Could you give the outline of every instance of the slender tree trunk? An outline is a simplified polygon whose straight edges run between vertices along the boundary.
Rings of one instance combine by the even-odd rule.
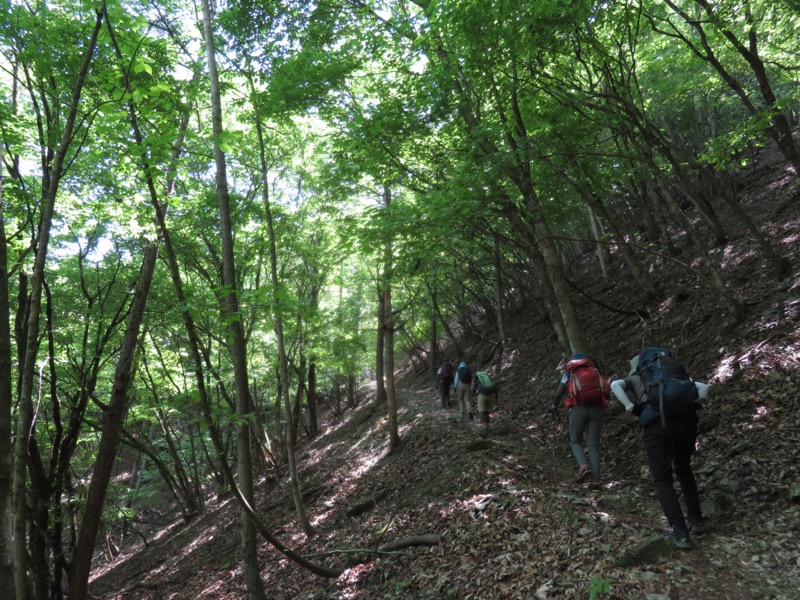
[[[289,386],[290,382],[288,363],[283,326],[283,308],[280,299],[280,284],[278,278],[277,251],[275,237],[274,226],[269,196],[268,174],[265,150],[266,150],[260,116],[256,114],[256,129],[258,134],[262,182],[262,195],[268,230],[270,263],[270,276],[273,289],[274,325],[278,343],[279,359],[280,390],[279,394],[283,401],[286,423],[287,440],[286,451],[292,494],[298,519],[302,529],[307,536],[314,536],[315,532],[308,519],[302,499],[302,493],[296,464],[294,442],[292,433],[296,426],[293,419]],[[302,387],[302,378],[300,383]]]
[[[603,279],[607,279],[609,274],[608,271],[606,246],[602,242],[603,235],[602,226],[592,209],[587,206],[587,216],[595,243],[596,252],[600,266]]]
[[[308,434],[310,438],[317,437],[319,429],[317,410],[316,368],[316,356],[312,353],[309,360],[307,383],[307,402],[309,422]],[[315,283],[313,286],[310,301],[311,310],[317,312],[319,304],[319,296],[320,286]]]
[[[313,357],[310,360],[308,372],[308,379],[307,400],[309,416],[309,436],[313,438],[317,436],[319,432],[319,424],[317,410],[317,394],[316,371],[316,363]]]
[[[383,280],[384,284],[384,320],[385,356],[386,386],[387,409],[389,436],[389,453],[396,452],[400,447],[401,443],[398,426],[398,409],[395,386],[394,365],[394,329],[395,329],[391,298],[391,289],[393,277],[392,240],[387,240],[385,248]],[[384,186],[384,201],[387,208],[391,205],[391,191],[388,186]]]
[[[9,600],[13,600],[15,596],[13,569],[12,504],[11,492],[12,488],[11,431],[13,394],[12,387],[11,334],[10,324],[11,320],[9,291],[7,243],[5,228],[4,203],[3,188],[4,184],[3,169],[0,167],[0,589],[4,590]],[[0,165],[5,164],[2,147],[0,147]]]
[[[174,437],[167,419],[162,410],[158,409],[157,413],[160,423],[164,439],[167,445],[167,451],[172,460],[174,472],[174,484],[175,488],[174,492],[178,500],[185,521],[187,522],[199,513],[200,509],[200,505],[193,491],[193,486],[191,480],[187,474],[180,454],[173,438]],[[169,479],[166,483],[170,483]]]
[[[507,340],[507,336],[505,328],[505,323],[503,303],[504,292],[502,276],[502,267],[499,237],[495,233],[494,246],[494,277],[495,299],[496,322],[501,345],[504,345]]]
[[[531,210],[524,212],[520,211],[510,198],[504,198],[504,208],[507,213],[512,216],[511,221],[512,226],[526,244],[526,252],[531,262],[531,266],[536,274],[542,295],[542,300],[547,316],[551,322],[559,342],[565,352],[569,352],[571,347],[568,331],[562,316],[552,280],[548,273],[545,259],[541,249],[541,235],[535,221],[535,211]],[[550,244],[556,260],[560,261],[555,246],[550,238]],[[546,235],[549,239],[549,231]]]
[[[719,271],[713,263],[705,249],[700,239],[688,219],[683,213],[673,195],[665,188],[664,193],[669,205],[676,217],[682,229],[684,229],[695,248],[709,275],[711,287],[717,292],[719,298],[733,319],[738,321],[743,315],[744,306],[738,303],[726,286]]]
[[[527,254],[531,262],[531,266],[537,277],[541,294],[542,303],[547,317],[550,321],[557,338],[561,346],[565,352],[569,352],[570,346],[567,331],[560,313],[553,287],[547,275],[544,258],[539,248],[535,242],[535,236],[531,235],[528,239]]]
[[[104,415],[104,423],[80,528],[77,546],[74,553],[70,577],[69,598],[86,598],[92,557],[99,528],[103,505],[116,458],[116,451],[120,434],[128,406],[128,395],[135,374],[134,361],[140,329],[158,255],[158,246],[152,242],[146,249],[139,280],[134,297],[133,304],[119,357],[110,401]]]
[[[461,356],[462,352],[458,340],[444,315],[441,310],[438,299],[439,298],[438,293],[434,294],[433,289],[429,286],[428,288],[431,295],[432,306],[434,313],[434,318],[438,319],[438,322],[441,323],[449,340],[453,347],[456,356]]]
[[[376,375],[376,397],[375,401],[376,405],[380,405],[386,402],[387,398],[385,364],[384,359],[386,340],[385,335],[386,305],[385,292],[382,285],[380,274],[377,279],[377,314],[376,347],[375,365]]]
[[[33,597],[39,600],[48,600],[49,594],[50,571],[47,556],[47,534],[49,527],[49,515],[50,485],[43,465],[36,438],[32,436],[29,445],[29,467],[31,496],[29,542],[28,541],[31,572],[31,580],[33,591]],[[37,406],[41,403],[42,370],[47,364],[42,364],[39,375]]]
[[[771,114],[766,131],[774,141],[785,158],[794,168],[796,178],[800,178],[800,152],[794,140],[789,121],[780,105],[767,72],[765,64],[758,51],[758,32],[755,28],[751,6],[746,1],[740,9],[743,13],[747,36],[746,42],[739,38],[735,32],[727,27],[718,13],[721,9],[715,3],[708,0],[695,0],[696,4],[706,13],[706,18],[701,18],[681,9],[674,0],[666,0],[666,4],[688,24],[695,29],[697,35],[692,38],[699,45],[685,37],[684,40],[698,57],[712,65],[726,84],[737,94],[748,111],[755,117],[761,112],[739,81],[722,63],[709,42],[705,28],[711,23],[728,41],[747,63],[755,80],[761,97]]]
[[[223,285],[226,289],[225,304],[231,338],[230,348],[236,391],[238,482],[241,493],[250,505],[254,505],[254,495],[250,438],[249,434],[250,404],[249,382],[244,334],[240,316],[233,244],[231,214],[229,203],[226,159],[220,145],[223,133],[220,83],[217,68],[212,16],[209,0],[202,0],[203,22],[207,64],[209,74],[217,192],[223,269]],[[243,510],[240,517],[245,580],[249,598],[254,599],[266,599],[258,562],[256,527]]]
[[[429,288],[431,297],[430,328],[430,332],[429,373],[431,380],[436,380],[437,369],[440,362],[440,352],[438,344],[438,321],[435,308],[437,291],[435,285],[433,288]]]
[[[534,223],[540,242],[540,248],[544,261],[545,268],[553,288],[558,309],[562,319],[569,344],[568,352],[575,353],[588,351],[588,345],[583,333],[578,317],[570,296],[568,287],[563,275],[563,268],[556,248],[540,209],[537,199],[530,189],[532,195],[528,196],[529,205],[533,213]]]
[[[760,249],[762,254],[769,264],[778,281],[784,280],[791,272],[791,261],[786,257],[780,254],[767,238],[760,231],[747,211],[742,207],[733,189],[718,180],[714,174],[705,166],[702,172],[711,182],[711,188],[730,208],[738,219],[752,235]]]
[[[32,434],[33,414],[32,393],[38,351],[42,293],[44,282],[45,270],[56,198],[63,172],[65,158],[73,140],[73,134],[83,88],[96,45],[102,22],[102,14],[97,12],[94,26],[87,45],[80,71],[73,89],[66,120],[58,148],[54,154],[51,168],[43,176],[44,185],[35,260],[32,273],[27,328],[25,335],[24,358],[19,393],[18,424],[16,438],[14,473],[14,585],[17,600],[27,600],[29,596],[27,537],[28,516],[26,502],[26,485],[28,462],[28,444]]]

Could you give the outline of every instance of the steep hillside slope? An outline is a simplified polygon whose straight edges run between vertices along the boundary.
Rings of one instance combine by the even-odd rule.
[[[575,467],[567,446],[565,422],[553,423],[546,409],[557,381],[556,367],[563,355],[548,327],[523,308],[511,316],[511,339],[502,351],[485,341],[494,337],[488,329],[470,347],[467,360],[498,371],[502,392],[489,437],[480,439],[473,421],[458,421],[455,409],[440,409],[431,381],[406,369],[400,387],[402,451],[387,457],[383,411],[367,402],[331,424],[329,431],[300,451],[304,494],[317,535],[311,541],[299,534],[286,481],[259,485],[259,511],[289,545],[318,562],[349,567],[338,580],[324,580],[299,569],[265,544],[262,549],[264,578],[270,598],[740,598],[795,598],[800,584],[800,482],[800,414],[797,391],[800,380],[800,205],[790,172],[770,153],[747,175],[742,200],[778,249],[792,260],[792,277],[776,283],[748,236],[722,214],[734,241],[710,250],[748,310],[746,320],[732,326],[706,286],[689,270],[670,260],[655,257],[651,272],[667,293],[659,306],[646,306],[639,293],[625,286],[620,263],[611,261],[617,280],[603,281],[589,275],[597,270],[590,254],[574,267],[581,281],[593,281],[576,300],[594,353],[609,374],[626,375],[628,360],[646,342],[669,346],[704,379],[713,383],[712,400],[702,419],[696,468],[710,528],[690,552],[669,551],[655,558],[626,561],[626,553],[666,526],[655,500],[635,419],[613,403],[603,433],[604,484],[599,490],[572,483]],[[111,562],[95,569],[91,589],[94,598],[243,598],[234,501],[223,499],[190,525],[175,524],[150,533]],[[416,537],[426,544],[376,552],[388,542]],[[686,249],[676,260],[696,265]],[[647,307],[650,317],[644,321],[632,312]]]

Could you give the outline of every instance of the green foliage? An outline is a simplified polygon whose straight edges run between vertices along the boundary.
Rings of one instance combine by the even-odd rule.
[[[611,593],[612,589],[612,580],[608,579],[600,579],[593,577],[590,581],[590,600],[595,600],[603,594]]]
[[[292,371],[288,385],[298,390],[301,364],[316,361],[320,388],[359,374],[375,360],[377,286],[388,241],[393,247],[391,280],[396,321],[415,344],[429,341],[433,290],[443,318],[448,323],[477,305],[490,314],[495,270],[510,283],[509,302],[526,286],[537,287],[528,273],[533,211],[539,211],[553,236],[587,237],[586,194],[624,214],[632,187],[672,172],[665,148],[684,165],[703,161],[720,169],[740,163],[743,150],[762,143],[775,110],[796,111],[798,102],[796,38],[800,15],[788,2],[752,1],[746,19],[732,0],[711,3],[715,14],[703,21],[711,48],[758,106],[753,116],[720,74],[680,38],[697,39],[696,32],[664,3],[604,3],[562,0],[443,1],[366,4],[359,10],[327,3],[236,1],[217,14],[225,113],[220,147],[227,153],[241,323],[247,333],[249,361],[260,391],[253,413],[237,420],[229,404],[233,377],[222,301],[234,290],[221,286],[220,230],[204,57],[193,40],[192,6],[170,2],[109,4],[109,19],[122,56],[117,56],[107,29],[103,29],[81,101],[79,124],[57,202],[47,270],[53,349],[42,346],[36,364],[45,364],[35,435],[45,457],[59,441],[59,427],[73,418],[81,424],[69,468],[83,481],[91,474],[103,404],[110,396],[118,352],[145,245],[158,237],[151,193],[167,206],[165,220],[186,301],[177,300],[164,240],[145,318],[126,430],[142,438],[152,435],[166,462],[162,435],[169,430],[181,461],[191,462],[198,429],[208,448],[207,424],[201,415],[195,370],[200,370],[211,396],[211,419],[225,430],[263,414],[277,384],[275,318],[282,317]],[[21,297],[19,272],[30,272],[42,190],[63,123],[95,5],[72,1],[40,4],[6,3],[0,28],[0,48],[5,66],[0,83],[0,130],[4,158],[3,219],[9,238],[12,298]],[[778,97],[774,107],[765,106],[748,65],[724,33],[725,26],[744,40],[752,27]],[[202,359],[198,366],[188,349],[183,316],[196,323]],[[266,203],[271,209],[279,284],[272,283]],[[135,500],[156,503],[158,474],[148,466],[146,487]],[[610,580],[592,578],[592,598],[610,592]],[[134,139],[130,110],[134,110],[143,139]],[[389,208],[381,200],[385,186],[393,195]],[[532,189],[526,198],[519,182],[526,177]],[[111,521],[131,516],[109,508]],[[24,302],[2,318],[25,313]],[[572,525],[579,517],[564,512],[563,521]],[[127,499],[125,485],[111,495]]]

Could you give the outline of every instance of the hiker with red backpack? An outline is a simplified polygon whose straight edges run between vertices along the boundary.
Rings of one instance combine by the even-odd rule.
[[[693,547],[689,534],[701,534],[704,530],[699,492],[690,461],[697,442],[698,420],[697,412],[704,404],[708,395],[708,385],[693,381],[685,367],[673,358],[669,350],[657,347],[646,347],[630,361],[631,369],[628,378],[615,380],[611,384],[612,393],[624,405],[627,412],[632,412],[639,417],[639,424],[643,431],[643,439],[657,498],[671,528],[666,534],[678,548],[689,549]],[[678,481],[687,509],[686,519],[673,483],[673,472]],[[637,402],[631,402],[626,391],[631,391]]]
[[[599,484],[601,475],[600,462],[600,440],[604,413],[608,406],[609,385],[605,378],[601,375],[594,362],[588,359],[584,353],[575,353],[565,366],[561,379],[553,399],[552,412],[555,420],[561,399],[566,396],[565,405],[568,412],[570,440],[570,446],[578,465],[576,482],[581,483],[591,476],[594,485]],[[584,433],[587,437],[588,461],[583,446]]]
[[[454,385],[455,393],[459,403],[461,420],[465,420],[468,415],[471,420],[473,417],[472,406],[472,374],[466,362],[460,362],[455,374]]]
[[[447,409],[450,405],[450,389],[453,383],[454,375],[454,370],[452,362],[448,358],[442,365],[437,372],[437,387],[440,393],[442,407]]]

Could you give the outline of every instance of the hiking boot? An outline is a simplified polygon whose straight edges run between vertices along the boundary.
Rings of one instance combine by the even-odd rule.
[[[588,488],[594,490],[598,490],[602,488],[602,482],[599,478],[592,477],[588,484],[587,485]]]
[[[576,483],[581,483],[585,481],[589,477],[591,473],[589,468],[587,464],[580,465],[575,479]]]
[[[674,546],[681,549],[692,549],[693,545],[689,538],[688,534],[678,531],[673,530],[669,530],[664,533],[664,537],[669,538],[672,540]]]
[[[701,518],[691,518],[688,520],[689,530],[691,534],[695,535],[704,534],[706,530],[705,519]]]

